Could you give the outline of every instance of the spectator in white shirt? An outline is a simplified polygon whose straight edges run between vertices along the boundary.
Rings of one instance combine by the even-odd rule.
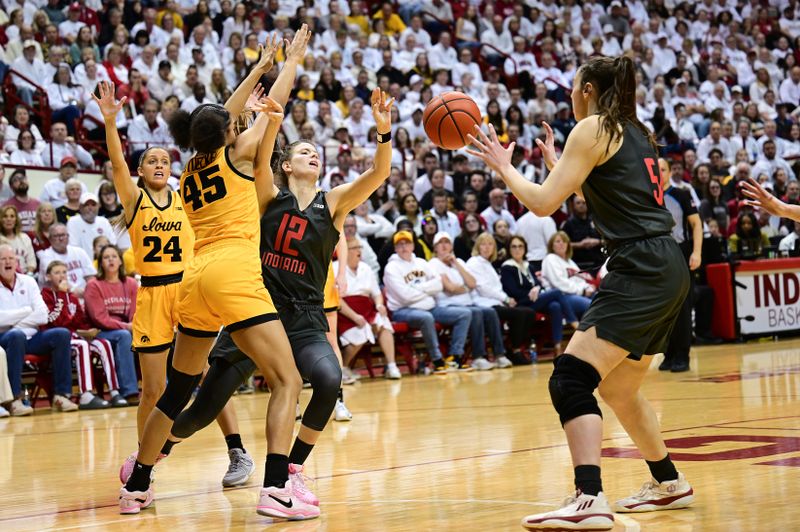
[[[0,245],[0,326],[0,345],[8,362],[8,375],[14,399],[8,410],[14,415],[23,415],[29,413],[21,403],[23,362],[25,353],[42,354],[49,354],[52,360],[54,389],[53,410],[65,412],[78,410],[78,406],[68,398],[72,393],[72,380],[70,342],[71,331],[63,328],[55,328],[40,332],[39,327],[47,323],[48,311],[38,287],[33,279],[16,271],[17,259],[11,246]]]
[[[394,332],[377,280],[377,275],[366,263],[361,260],[363,245],[356,237],[347,238],[348,253],[346,261],[346,290],[340,293],[341,298],[338,324],[339,336],[343,349],[343,363],[347,366],[366,343],[375,344],[376,338],[386,360],[384,375],[390,379],[398,379],[402,376],[395,363]],[[342,262],[338,261],[334,264],[334,271],[339,271]]]
[[[36,140],[31,131],[26,130],[19,133],[17,140],[17,148],[11,154],[9,158],[10,163],[18,165],[40,167],[45,166],[40,154],[36,146]]]
[[[147,82],[152,78],[157,76],[159,64],[155,57],[155,50],[153,46],[148,45],[143,48],[140,57],[135,60],[132,65],[132,69],[134,69],[141,73],[144,81]]]
[[[86,24],[79,20],[81,13],[80,5],[76,2],[72,2],[69,6],[67,14],[67,19],[58,25],[59,36],[68,43],[71,44],[76,40],[79,30]]]
[[[23,79],[19,76],[13,76],[12,80],[17,90],[18,96],[29,106],[33,104],[33,95],[36,90],[35,84],[43,83],[47,78],[45,64],[40,60],[36,58],[36,42],[32,40],[28,40],[23,43],[23,51],[22,56],[17,58],[11,65],[12,70],[27,79]]]
[[[95,61],[94,57],[87,57],[82,63],[76,66],[73,75],[74,81],[83,88],[84,97],[92,98],[89,95],[93,92],[100,81],[111,81],[106,69],[103,65]]]
[[[350,114],[343,122],[344,127],[346,127],[357,145],[363,147],[367,145],[367,136],[370,128],[375,125],[371,117],[364,113],[364,101],[357,97],[350,103]]]
[[[790,252],[795,250],[797,246],[797,242],[800,237],[800,222],[794,220],[794,231],[786,236],[780,240],[778,248],[780,252],[781,251]]]
[[[603,55],[610,57],[616,57],[622,53],[622,49],[614,31],[614,27],[610,24],[605,24],[603,27],[603,42],[602,51]]]
[[[143,151],[151,146],[163,146],[175,143],[174,142],[168,130],[167,122],[159,115],[160,105],[155,99],[149,99],[143,105],[143,112],[132,120],[128,127],[127,134],[130,147],[133,152],[132,157],[133,160],[138,160],[139,152]]]
[[[569,236],[563,231],[558,231],[549,239],[547,247],[548,253],[542,263],[541,276],[542,283],[545,288],[555,288],[564,293],[566,299],[576,316],[580,319],[589,306],[592,296],[597,289],[579,274],[580,268],[572,259],[572,247]]]
[[[757,176],[764,173],[772,178],[778,169],[783,169],[792,181],[797,178],[790,165],[782,158],[777,155],[777,150],[775,141],[769,139],[762,144],[763,155],[752,168],[752,176]]]
[[[751,123],[748,119],[744,118],[737,124],[737,132],[730,140],[732,149],[735,153],[743,149],[747,152],[749,162],[750,161],[754,161],[758,159],[760,152],[760,148],[757,142],[751,134]]]
[[[461,232],[461,228],[458,216],[454,213],[448,210],[448,193],[444,190],[435,190],[432,194],[432,199],[433,207],[430,213],[433,216],[437,223],[438,230],[448,234],[453,242]],[[436,172],[442,172],[442,169],[437,169]]]
[[[729,165],[734,161],[734,154],[731,147],[730,141],[721,136],[722,129],[720,122],[712,122],[709,131],[709,135],[703,138],[699,143],[697,149],[697,157],[699,163],[706,163],[710,162],[709,154],[712,149],[717,148],[722,152],[724,161]]]
[[[346,238],[355,238],[362,244],[362,259],[370,268],[377,275],[380,270],[380,265],[376,254],[366,239],[358,235],[357,230],[357,223],[354,214],[350,214],[346,216],[342,231]]]
[[[780,85],[778,102],[793,105],[790,110],[794,109],[800,102],[800,66],[794,66],[790,71],[788,76]]]
[[[10,124],[6,128],[5,137],[4,150],[10,153],[17,148],[17,139],[21,131],[30,131],[36,140],[36,148],[40,153],[46,145],[37,126],[31,122],[29,110],[23,104],[17,104],[13,110],[13,118]]]
[[[62,63],[58,68],[52,79],[48,80],[46,87],[49,105],[53,111],[52,116],[53,121],[64,122],[70,135],[75,135],[75,119],[81,116],[81,111],[79,107],[83,100],[83,88],[79,85],[72,84],[71,77],[72,73],[69,67],[66,63]]]
[[[503,29],[503,16],[499,14],[495,14],[492,19],[492,27],[482,32],[480,36],[481,43],[488,44],[492,46],[504,54],[510,54],[513,50],[513,45],[511,33],[507,30]],[[503,56],[498,54],[496,51],[488,46],[485,46],[480,50],[488,62],[495,66],[501,65],[503,61]]]
[[[511,234],[517,234],[517,228],[516,221],[511,213],[505,207],[506,196],[505,191],[499,188],[495,188],[490,191],[489,196],[490,206],[484,210],[481,214],[488,226],[489,232],[493,234],[493,227],[495,222],[499,219],[505,220],[509,225],[509,230]]]
[[[455,65],[458,60],[458,55],[456,50],[452,45],[452,38],[450,33],[446,31],[440,34],[438,43],[429,49],[428,56],[431,70],[448,69]]]
[[[89,256],[93,256],[94,250],[93,241],[98,236],[104,236],[108,238],[111,244],[116,244],[116,235],[108,219],[97,215],[99,207],[99,201],[96,195],[92,193],[85,193],[81,195],[80,204],[80,215],[71,217],[67,223],[67,227],[71,244],[84,250]]]
[[[191,113],[198,107],[203,104],[215,103],[206,96],[206,88],[204,84],[198,81],[193,88],[192,95],[181,102],[180,108],[186,112]]]
[[[379,240],[381,244],[374,247],[378,248],[382,247],[383,241],[393,235],[394,231],[394,227],[392,223],[382,215],[378,213],[369,213],[370,200],[368,199],[354,209],[354,213],[357,225],[358,235],[364,238]]]
[[[547,253],[547,244],[550,238],[556,233],[557,229],[555,222],[552,217],[540,217],[529,211],[521,217],[518,221],[516,233],[524,238],[527,244],[528,252],[526,258],[536,272],[540,269],[541,264]]]
[[[414,14],[410,20],[410,25],[400,34],[399,41],[399,45],[404,48],[407,37],[413,35],[418,47],[426,50],[430,49],[432,45],[431,39],[429,34],[423,27],[421,14]]]
[[[136,35],[138,31],[142,30],[146,31],[149,36],[149,41],[151,45],[160,50],[168,44],[170,35],[156,24],[156,20],[157,12],[155,8],[151,7],[146,7],[143,13],[143,21],[134,25],[130,32],[131,35]]]
[[[77,162],[75,158],[71,156],[65,156],[60,163],[59,175],[47,181],[43,187],[40,197],[40,201],[50,203],[54,209],[57,209],[65,204],[67,200],[65,192],[65,186],[67,181],[75,177],[77,173]],[[86,186],[81,180],[82,194],[87,191]]]
[[[61,122],[54,122],[51,126],[50,135],[51,141],[45,148],[42,154],[42,158],[46,166],[54,167],[57,160],[60,164],[62,160],[68,157],[74,158],[81,167],[86,168],[90,168],[94,166],[94,161],[91,155],[81,146],[76,143],[73,137],[68,136],[67,126]]]
[[[43,287],[46,282],[46,271],[49,264],[54,260],[59,260],[67,265],[67,276],[72,292],[81,298],[88,281],[94,278],[97,274],[89,255],[81,248],[69,245],[69,234],[67,228],[64,224],[56,223],[49,228],[48,237],[51,247],[42,250],[37,253],[39,264],[39,282]]]
[[[665,74],[676,66],[677,61],[675,52],[668,46],[668,36],[662,32],[657,35],[656,46],[653,47],[654,57],[654,61],[659,67],[660,73]]]
[[[520,36],[514,36],[513,41],[514,49],[508,58],[504,61],[504,71],[507,76],[520,75],[527,72],[530,77],[530,73],[535,71],[538,67],[536,60],[534,55],[526,50],[526,42],[524,38]]]
[[[171,71],[172,67],[170,62],[166,60],[159,61],[156,75],[151,77],[147,83],[147,88],[150,96],[160,102],[164,102],[167,97],[178,93],[178,88]]]

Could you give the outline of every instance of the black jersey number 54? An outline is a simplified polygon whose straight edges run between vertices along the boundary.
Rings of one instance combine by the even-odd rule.
[[[183,200],[185,205],[189,205],[192,210],[196,211],[205,206],[224,197],[227,192],[224,179],[219,173],[220,170],[219,165],[214,165],[200,171],[196,174],[188,175],[184,181],[182,189]]]

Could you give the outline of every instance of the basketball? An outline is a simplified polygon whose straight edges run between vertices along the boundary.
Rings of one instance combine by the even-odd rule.
[[[456,91],[445,92],[431,100],[424,111],[423,120],[425,132],[434,144],[446,150],[456,150],[466,146],[469,142],[466,135],[474,132],[474,126],[481,124],[481,114],[476,103],[469,95]]]

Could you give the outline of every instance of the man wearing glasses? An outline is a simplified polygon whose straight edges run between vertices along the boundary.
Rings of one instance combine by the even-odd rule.
[[[82,248],[69,245],[69,236],[65,224],[55,224],[49,228],[48,237],[52,246],[38,253],[39,267],[39,282],[42,287],[45,283],[47,266],[54,260],[63,261],[67,266],[67,278],[72,292],[79,297],[83,296],[87,282],[95,277],[97,273],[89,256]]]

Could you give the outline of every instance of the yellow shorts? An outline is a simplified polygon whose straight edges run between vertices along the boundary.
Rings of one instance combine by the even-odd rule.
[[[329,264],[327,277],[324,289],[324,302],[323,306],[326,313],[338,310],[340,303],[340,299],[337,287],[336,286],[334,272],[332,263]]]
[[[179,329],[182,333],[197,337],[216,337],[221,326],[225,326],[230,332],[278,319],[277,311],[263,281],[259,256],[257,247],[242,240],[224,240],[204,246],[188,265],[178,291],[178,303]]]
[[[168,349],[173,341],[175,327],[178,322],[176,306],[179,281],[170,284],[158,286],[142,286],[137,291],[136,310],[133,320],[133,344],[134,350],[140,353],[157,353]]]

